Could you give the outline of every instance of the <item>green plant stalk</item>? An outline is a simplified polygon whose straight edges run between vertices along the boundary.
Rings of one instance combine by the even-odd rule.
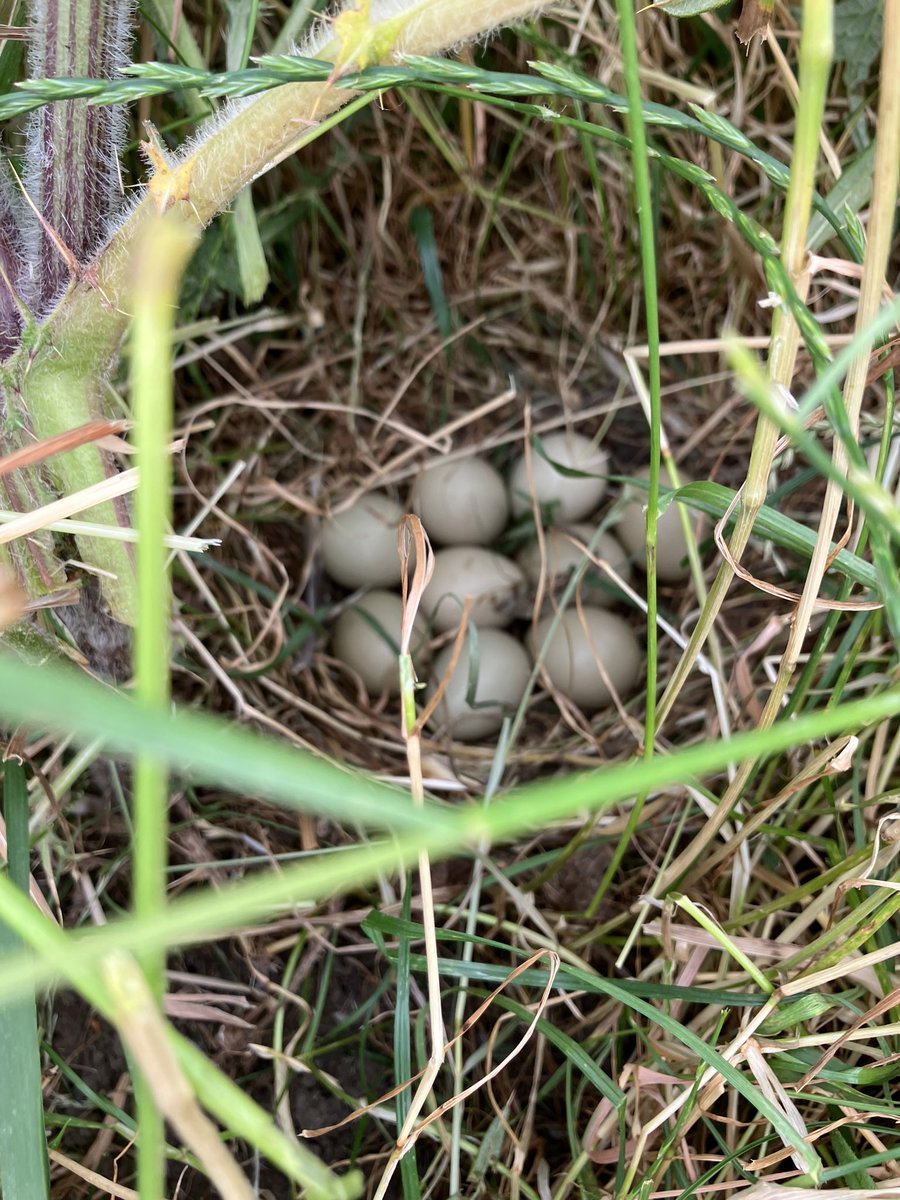
[[[743,968],[764,994],[771,994],[775,987],[751,960],[734,942],[713,917],[687,897],[676,893],[671,897],[678,906],[691,916],[695,921],[718,941],[722,948],[726,952]]]
[[[19,273],[25,256],[23,233],[24,215],[22,203],[16,194],[5,162],[0,158],[0,365],[20,343],[28,315],[20,291]],[[2,547],[2,559],[17,576],[25,594],[33,597],[54,591],[65,583],[64,571],[55,556],[52,540],[45,531],[27,541]],[[0,505],[11,511],[31,511],[51,499],[36,472],[19,472],[17,476],[0,477]],[[0,426],[7,438],[23,425],[21,415],[7,403],[0,373]]]
[[[0,1189],[4,1195],[19,1200],[47,1200],[49,1185],[36,1006],[33,991],[0,1003],[0,1078],[6,1081],[0,1112]],[[27,897],[29,885],[28,795],[23,764],[12,756],[5,762],[3,778],[3,807],[6,824],[8,871],[8,883]],[[0,963],[21,947],[20,936],[0,919]]]
[[[241,283],[243,303],[249,307],[261,299],[270,279],[249,187],[237,195],[228,213],[228,217]],[[161,29],[171,32],[174,23],[175,31],[174,48],[180,62],[193,70],[208,74],[206,61],[194,37],[188,22],[176,17],[175,5],[169,0],[151,0],[150,6]],[[210,101],[201,97],[196,89],[183,89],[181,93],[189,115],[195,122],[208,118],[212,108]],[[245,38],[232,42],[230,23],[228,42],[228,70],[243,69],[246,65],[246,57],[249,47]],[[242,56],[232,61],[232,44],[239,47]]]
[[[19,266],[23,252],[20,233],[21,207],[17,200],[4,163],[0,162],[0,363],[15,349],[19,341],[22,325],[21,302],[16,293],[16,284]]]
[[[822,659],[838,625],[840,612],[829,613],[787,702],[784,716],[789,717],[804,705],[811,686],[818,672]],[[886,389],[886,407],[878,460],[874,474],[875,482],[883,486],[892,442],[895,407],[895,395],[892,381],[888,379]],[[862,529],[855,552],[863,554],[868,537],[869,525],[867,520]],[[842,601],[848,599],[850,592],[849,579],[842,583],[837,599]],[[838,703],[843,690],[838,686],[832,691],[830,703]],[[828,688],[830,671],[826,671],[822,678],[822,685]],[[846,666],[840,670],[843,677],[846,673]],[[837,657],[840,662],[845,657],[839,653]]]
[[[638,214],[648,351],[650,462],[648,501],[646,509],[646,590],[647,612],[646,640],[647,654],[643,756],[651,759],[655,750],[656,720],[658,629],[657,560],[661,440],[661,364],[655,234],[646,130],[644,120],[634,6],[632,0],[617,0],[621,50],[628,101],[628,129],[631,140],[635,195]],[[647,796],[642,792],[631,809],[625,828],[586,912],[589,919],[596,913],[639,826]]]
[[[140,479],[135,502],[135,522],[139,537],[137,551],[137,624],[134,640],[135,698],[140,705],[162,714],[167,713],[171,698],[169,673],[171,594],[165,540],[171,521],[171,464],[169,448],[173,418],[172,335],[179,286],[183,270],[196,244],[198,235],[173,214],[159,219],[145,229],[135,256],[134,317],[131,340],[132,387],[136,460]],[[165,906],[168,776],[156,757],[145,753],[136,758],[134,797],[134,906],[137,913],[151,915]],[[140,958],[153,994],[160,1000],[164,987],[164,964]]]
[[[200,229],[226,208],[247,184],[312,140],[325,118],[345,106],[355,93],[328,82],[291,84],[256,97],[212,122],[211,128],[172,162],[159,167],[143,197],[43,324],[37,348],[20,348],[5,365],[7,390],[30,417],[36,437],[45,437],[93,419],[102,407],[102,384],[115,365],[128,314],[130,249],[143,228],[161,208],[176,207],[187,222]],[[373,61],[392,61],[398,53],[435,54],[535,12],[530,0],[417,0],[381,24],[310,48],[329,63],[352,51],[359,66]],[[133,572],[126,550],[98,539],[79,538],[81,557],[111,572],[113,580],[103,580],[104,594],[115,616],[134,623]],[[103,480],[107,472],[103,456],[95,447],[85,447],[51,463],[54,484],[64,494]],[[87,519],[116,522],[110,505],[102,513],[93,512]]]
[[[833,0],[804,0],[800,56],[800,94],[791,181],[787,195],[783,250],[784,262],[801,295],[805,295],[809,280],[803,275],[806,236],[811,210],[818,145],[818,133],[824,109],[828,73],[833,49]],[[729,546],[733,559],[738,562],[749,540],[757,515],[765,502],[770,467],[778,435],[778,424],[763,415],[757,425],[740,513]],[[750,760],[743,761],[715,809],[698,834],[656,880],[653,893],[661,897],[693,868],[696,875],[703,853],[736,805],[755,764]],[[735,574],[730,561],[721,565],[698,623],[660,704],[660,723],[670,710],[710,631]],[[799,327],[784,305],[776,307],[767,373],[771,384],[789,388],[799,343]],[[774,705],[769,714],[768,728],[778,715]]]
[[[171,468],[169,448],[173,418],[172,355],[174,318],[182,273],[200,235],[170,213],[145,227],[134,257],[133,322],[131,340],[132,393],[136,456],[140,480],[135,503],[135,522],[139,537],[137,552],[137,621],[134,640],[135,695],[140,704],[164,714],[170,702],[170,636],[171,594],[165,540],[171,521]],[[136,914],[151,917],[164,910],[166,899],[168,772],[154,755],[138,754],[134,766],[133,908]],[[143,1200],[155,1200],[163,1195],[165,1172],[165,1136],[163,1119],[146,1079],[138,1071],[134,1080],[138,1123],[138,1189]],[[160,1003],[165,987],[165,953],[147,950],[137,954],[151,994]]]
[[[800,87],[790,180],[787,190],[781,259],[802,300],[806,297],[809,281],[805,271],[805,247],[812,207],[819,138],[833,48],[833,0],[803,0],[799,80]],[[779,428],[770,420],[761,416],[757,425],[737,522],[728,547],[735,562],[739,561],[749,540],[758,511],[764,503]],[[709,635],[734,578],[734,568],[726,561],[719,569],[689,643],[660,702],[657,722],[660,726],[670,712]],[[783,303],[775,307],[767,373],[772,382],[790,388],[801,334],[796,320]],[[675,860],[665,886],[672,884],[680,860]],[[711,821],[709,838],[716,834]]]
[[[787,434],[793,444],[821,473],[837,491],[852,498],[869,518],[870,534],[874,525],[880,525],[888,539],[900,542],[900,507],[889,493],[873,480],[869,473],[847,468],[845,460],[829,456],[806,429],[798,415],[785,407],[781,397],[773,395],[770,381],[760,370],[753,354],[736,341],[726,347],[730,363],[738,374],[738,381],[752,401],[777,429]],[[886,576],[879,563],[875,576],[883,590],[890,581],[891,571]],[[819,531],[814,538],[810,559],[813,564],[822,535]],[[837,463],[843,463],[843,472]],[[829,543],[829,557],[832,548]]]
[[[122,203],[117,175],[117,152],[122,141],[123,119],[120,107],[90,106],[87,100],[72,100],[43,108],[29,117],[25,157],[25,185],[35,209],[27,208],[25,227],[28,271],[21,274],[25,298],[35,316],[43,318],[68,284],[73,267],[76,272],[93,257],[106,235],[108,220]],[[131,7],[127,0],[33,0],[30,5],[29,72],[32,76],[111,78],[126,64],[130,37]]]
[[[862,338],[880,307],[895,222],[900,171],[900,2],[888,0],[885,4],[873,188],[862,277],[854,332]],[[780,703],[793,676],[824,573],[844,492],[832,476],[828,481],[817,543],[770,703]],[[862,398],[865,387],[872,341],[867,340],[851,364],[844,385],[844,404],[848,426],[855,432],[858,428]],[[836,471],[842,475],[849,470],[848,456],[842,440],[835,438],[833,460]],[[895,507],[883,514],[887,537],[900,537],[900,514]],[[880,524],[874,520],[870,525],[874,551]],[[893,624],[895,633],[900,632],[900,619],[895,612]]]

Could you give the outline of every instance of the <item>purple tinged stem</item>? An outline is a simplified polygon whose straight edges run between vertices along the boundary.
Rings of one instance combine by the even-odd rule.
[[[28,260],[32,271],[25,283],[26,296],[37,316],[45,316],[69,283],[71,260],[82,266],[91,259],[109,232],[110,219],[123,204],[118,168],[118,154],[124,130],[124,118],[120,107],[91,106],[85,99],[46,105],[31,117],[28,134],[26,185],[29,195],[48,228],[43,227],[35,215],[31,216]],[[130,0],[35,0],[32,9],[29,73],[35,78],[68,77],[113,78],[127,61],[132,8]]]
[[[90,262],[105,240],[123,203],[118,168],[118,154],[126,126],[122,108],[90,107],[84,100],[47,105],[32,116],[27,127],[24,185],[30,205],[21,198],[9,177],[0,174],[0,357],[10,369],[0,380],[0,419],[4,420],[5,449],[67,429],[94,415],[76,400],[71,406],[56,396],[48,412],[42,412],[37,398],[29,396],[21,378],[12,368],[22,335],[22,304],[39,320],[49,315],[80,265]],[[82,76],[105,78],[117,76],[126,62],[130,41],[132,0],[30,0],[29,72],[33,77]],[[0,550],[0,561],[11,562],[30,598],[58,589],[66,578],[50,534],[44,531]],[[50,498],[43,470],[26,467],[0,480],[0,507],[26,512],[40,507]],[[129,549],[112,542],[96,556],[121,582],[123,612],[127,614],[133,566]],[[90,483],[115,471],[112,461],[95,447],[86,446],[63,455],[68,470],[74,461],[91,460]],[[54,347],[55,371],[71,376],[71,357],[78,358],[81,346]],[[128,524],[125,502],[89,514],[89,518]],[[104,369],[94,362],[92,374],[98,379]],[[101,390],[96,386],[91,399],[96,402]],[[48,465],[48,476],[59,463]]]
[[[14,291],[21,270],[22,252],[20,229],[21,212],[6,172],[0,169],[0,362],[10,355],[18,345],[22,324],[18,298]]]

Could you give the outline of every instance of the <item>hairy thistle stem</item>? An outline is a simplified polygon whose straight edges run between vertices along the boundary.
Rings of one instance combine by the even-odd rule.
[[[109,221],[123,202],[118,170],[118,154],[124,130],[124,116],[117,106],[91,106],[87,100],[74,100],[45,106],[33,114],[28,127],[25,185],[33,207],[27,226],[27,273],[21,282],[34,314],[44,316],[82,264],[87,263],[108,233]],[[29,71],[33,77],[84,77],[106,79],[118,74],[127,61],[132,7],[129,0],[36,0],[32,8]]]
[[[41,327],[41,342],[31,353],[21,349],[7,363],[7,384],[31,418],[36,436],[43,438],[92,419],[101,407],[102,384],[114,366],[128,319],[129,269],[132,248],[144,227],[160,211],[177,206],[185,222],[202,228],[230,204],[243,187],[317,136],[325,121],[354,98],[354,91],[337,87],[334,75],[328,82],[287,85],[224,110],[197,141],[170,162],[158,146],[152,159],[154,171],[142,198],[76,280]],[[345,24],[333,24],[338,35],[305,49],[328,62],[344,63],[347,68],[393,60],[399,53],[435,54],[535,12],[541,6],[532,0],[414,0],[402,7],[374,3],[344,10]],[[84,560],[102,567],[104,594],[113,612],[125,621],[133,615],[133,570],[121,547],[81,537],[78,548]],[[84,447],[53,462],[54,484],[66,493],[103,479],[107,467],[95,447]],[[90,519],[115,523],[115,515],[91,514]]]

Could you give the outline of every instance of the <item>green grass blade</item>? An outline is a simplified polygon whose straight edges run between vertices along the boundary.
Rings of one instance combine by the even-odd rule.
[[[780,1110],[743,1074],[694,1032],[664,1012],[629,994],[616,983],[606,981],[609,996],[625,1007],[640,1015],[691,1050],[699,1061],[714,1069],[732,1088],[743,1096],[773,1127],[786,1146],[790,1146],[802,1160],[813,1180],[818,1180],[823,1165],[818,1155]],[[512,1004],[498,996],[498,1005],[512,1008]]]
[[[649,430],[649,459],[648,500],[645,519],[646,567],[646,647],[647,651],[643,754],[648,761],[655,754],[658,657],[658,602],[656,570],[658,535],[661,445],[661,395],[660,330],[657,285],[654,209],[650,185],[649,156],[644,119],[634,8],[631,0],[617,0],[622,55],[628,101],[628,126],[631,139],[635,197],[638,216],[648,354]],[[647,796],[641,792],[629,813],[628,820],[589,907],[590,914],[595,913],[614,878],[639,826]]]
[[[483,812],[451,809],[431,803],[417,810],[404,792],[343,770],[270,739],[230,726],[226,721],[184,711],[172,717],[137,704],[77,673],[47,665],[39,672],[7,656],[0,656],[0,715],[42,728],[69,732],[81,741],[102,738],[110,750],[130,755],[142,751],[196,778],[269,798],[290,808],[318,812],[372,827],[421,832],[424,843],[437,833],[459,836],[463,825],[470,836],[504,837],[576,813],[581,805],[596,809],[632,796],[644,788],[665,786],[744,758],[770,754],[831,734],[849,731],[900,711],[900,687],[764,730],[752,730],[725,741],[700,744],[647,763],[627,762],[604,770],[531,786],[508,795]]]
[[[393,1021],[394,1029],[393,1047],[394,1085],[402,1085],[414,1075],[413,1065],[412,1038],[413,1020],[410,1008],[411,993],[410,950],[410,938],[400,936],[396,958],[396,998]],[[418,1200],[421,1194],[414,1155],[406,1155],[400,1162],[400,1174],[404,1200]],[[411,1084],[398,1093],[395,1099],[397,1130],[401,1129],[407,1117],[415,1086]],[[408,919],[412,892],[412,876],[409,876],[403,900],[404,917]]]
[[[224,1126],[256,1148],[266,1159],[304,1187],[307,1200],[355,1200],[363,1191],[362,1175],[356,1170],[339,1177],[307,1146],[284,1135],[269,1115],[187,1038],[170,1030],[170,1035],[176,1055],[200,1102]]]
[[[38,963],[23,955],[10,960],[0,984],[0,999],[66,974],[81,987],[101,957],[115,949],[158,948],[190,942],[211,933],[243,926],[302,896],[314,901],[377,878],[379,872],[415,862],[421,849],[442,857],[482,839],[495,842],[534,830],[585,810],[599,813],[641,792],[681,782],[732,763],[769,755],[841,732],[856,732],[900,712],[900,686],[890,690],[725,740],[692,746],[668,757],[659,756],[518,789],[484,809],[424,805],[414,825],[404,794],[358,779],[354,787],[363,801],[356,810],[353,796],[344,796],[343,811],[360,813],[380,827],[397,815],[405,832],[390,840],[339,853],[332,852],[278,873],[259,874],[211,893],[203,891],[170,904],[162,915],[114,921],[102,929],[73,935],[64,954],[56,943],[41,950],[44,925],[34,926],[30,905],[4,880],[0,879],[0,911],[42,955]],[[282,745],[191,715],[167,722],[81,679],[74,690],[83,707],[70,713],[83,730],[117,726],[115,740],[131,746],[145,738],[166,761],[197,767],[202,758],[205,778],[322,812],[321,797],[304,789],[307,768],[336,795],[339,781],[346,792],[348,776]],[[10,706],[31,716],[73,697],[71,679],[46,667],[40,673],[6,662],[0,694],[0,714]]]
[[[444,339],[449,338],[453,331],[453,318],[444,287],[439,254],[435,239],[434,226],[431,210],[425,206],[417,206],[410,215],[410,227],[418,248],[422,274],[431,302],[439,332]]]
[[[756,518],[753,535],[771,542],[782,549],[791,551],[807,560],[811,557],[816,541],[815,532],[767,505],[763,505]],[[719,521],[734,503],[735,492],[726,486],[710,482],[687,484],[679,489],[662,489],[665,494],[695,510]],[[831,566],[850,580],[868,588],[877,589],[879,585],[878,574],[874,566],[850,551],[840,550],[835,557]],[[628,481],[637,486],[646,487],[646,481],[636,479]],[[724,529],[726,533],[733,527],[734,519],[733,515]]]
[[[26,993],[0,1003],[0,1079],[5,1081],[0,1109],[0,1192],[11,1200],[45,1200],[48,1195],[47,1159],[35,995]],[[6,824],[9,884],[27,896],[29,885],[28,793],[22,763],[13,757],[5,763],[3,781],[3,806]],[[20,937],[0,919],[0,964],[21,947]]]

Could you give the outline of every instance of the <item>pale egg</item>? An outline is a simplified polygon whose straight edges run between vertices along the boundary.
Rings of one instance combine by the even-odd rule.
[[[373,491],[359,498],[353,506],[324,520],[321,529],[320,550],[324,568],[332,579],[349,589],[365,586],[400,585],[400,561],[398,551],[398,527],[403,515],[402,507],[383,492]]]
[[[567,530],[551,529],[545,532],[544,559],[547,584],[552,588],[566,583],[572,571],[581,565],[585,557],[574,543],[570,534],[586,546],[590,545],[595,533],[595,526],[588,524],[575,524]],[[627,584],[631,581],[632,569],[626,552],[618,540],[611,534],[605,532],[600,534],[594,546],[593,554],[595,558],[606,561]],[[589,592],[591,605],[608,606],[623,595],[605,572],[590,564],[583,578],[583,586]],[[516,558],[531,583],[537,585],[542,575],[542,558],[537,541],[529,544]]]
[[[611,699],[611,691],[600,670],[601,664],[616,692],[622,697],[630,693],[638,681],[642,657],[641,649],[631,628],[622,618],[599,608],[585,607],[581,611],[569,610],[562,614],[555,632],[549,634],[554,618],[549,616],[540,621],[530,636],[531,648],[536,657],[543,647],[543,666],[554,686],[586,712],[596,711]]]
[[[677,503],[671,503],[658,519],[657,577],[664,582],[679,582],[689,577],[690,569],[687,560],[687,544],[679,515]],[[616,528],[616,532],[636,563],[644,569],[646,561],[646,517],[647,493],[626,485],[625,494],[631,498],[622,510]],[[660,482],[666,486],[671,486],[670,477],[663,467],[660,473]],[[650,467],[631,472],[635,477],[649,478]],[[680,483],[685,484],[692,481],[680,472]]]
[[[332,629],[331,640],[332,653],[359,676],[370,694],[376,695],[386,691],[392,695],[400,691],[398,662],[402,607],[398,594],[383,590],[374,590],[359,599],[339,616]],[[417,617],[414,627],[411,649],[414,665],[421,666],[422,655],[427,642],[427,629],[423,618]]]
[[[596,509],[606,490],[607,454],[583,436],[568,430],[545,435],[540,438],[541,449],[533,448],[531,456],[533,490],[539,506],[556,524],[577,521]],[[532,487],[529,481],[525,455],[515,461],[509,480],[510,499],[513,514],[518,516],[532,511]],[[554,463],[568,470],[584,473],[576,476],[562,473]]]
[[[522,700],[531,671],[528,656],[518,640],[501,630],[484,628],[467,635],[458,660],[445,692],[430,721],[435,730],[448,733],[456,739],[468,741],[489,737],[499,729],[505,715],[511,714]],[[429,690],[432,695],[449,668],[453,648],[449,645],[438,655],[434,662]]]
[[[415,484],[411,497],[413,510],[420,516],[426,532],[434,543],[447,545],[464,544],[486,545],[494,541],[506,526],[509,511],[505,484],[500,474],[486,461],[476,456],[448,462],[438,462],[428,467]]]
[[[510,559],[480,546],[452,546],[437,550],[433,575],[423,595],[421,608],[437,632],[444,632],[457,627],[462,616],[464,601],[468,595],[474,599],[469,619],[480,627],[503,627],[513,619],[513,598],[526,582],[520,567]]]

